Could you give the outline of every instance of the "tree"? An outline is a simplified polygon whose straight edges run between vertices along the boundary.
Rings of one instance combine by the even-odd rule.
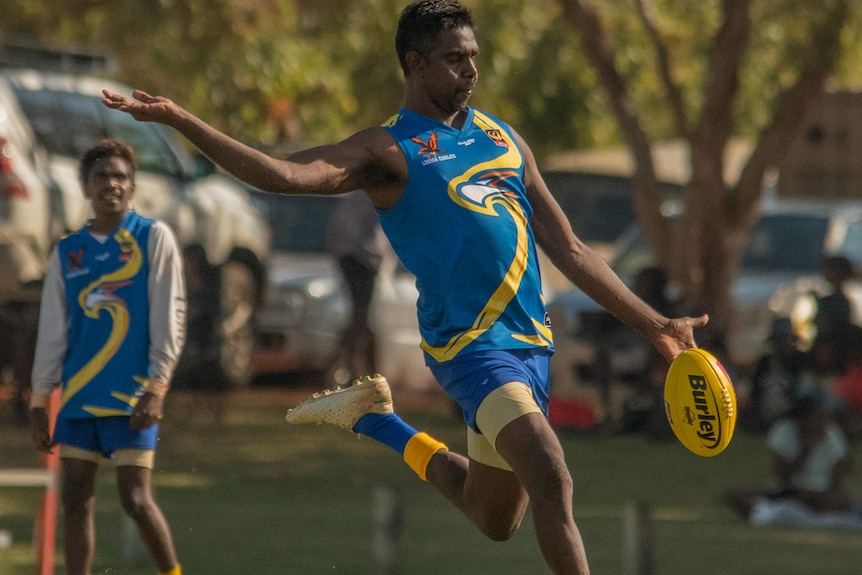
[[[660,263],[681,281],[693,309],[710,311],[712,326],[722,333],[731,319],[730,287],[749,233],[757,217],[764,175],[777,165],[829,77],[836,75],[858,84],[862,79],[857,62],[862,55],[862,34],[855,0],[628,0],[462,0],[476,13],[482,87],[473,103],[507,119],[530,141],[539,162],[552,151],[625,142],[637,163],[633,183],[635,209]],[[222,0],[163,0],[157,3],[74,0],[50,4],[18,0],[0,0],[0,33],[30,34],[48,42],[67,41],[107,48],[120,62],[119,80],[171,97],[240,139],[265,143],[332,141],[365,126],[383,121],[399,107],[403,93],[400,70],[394,57],[392,39],[403,0]],[[691,179],[684,191],[683,243],[671,243],[669,228],[660,215],[661,189],[652,165],[651,144],[673,136],[687,141],[691,154]],[[757,143],[738,180],[722,181],[723,152],[733,136],[747,136]]]
[[[615,55],[611,33],[605,23],[614,13],[604,4],[601,12],[592,0],[561,0],[566,21],[578,31],[584,50],[597,73],[624,141],[636,162],[632,185],[635,211],[660,264],[679,280],[692,310],[710,312],[713,332],[721,338],[732,320],[731,289],[749,234],[757,219],[766,173],[777,166],[837,65],[842,51],[842,36],[852,19],[851,0],[789,1],[724,0],[699,3],[656,0],[634,0],[623,9],[636,13],[654,60],[655,75],[670,118],[674,135],[689,144],[692,176],[683,191],[684,212],[678,229],[685,241],[672,242],[670,225],[660,214],[661,194],[651,155],[651,141],[631,88]],[[724,153],[731,137],[745,131],[739,127],[742,119],[758,127],[754,148],[737,181],[724,182]],[[736,107],[744,90],[760,90],[771,102],[771,114],[758,124],[744,109]],[[682,42],[672,19],[682,17],[681,9],[693,22],[689,37]],[[678,79],[681,68],[690,76],[687,86]],[[689,61],[702,57],[702,65]],[[669,29],[677,32],[672,41]]]
[[[19,0],[0,0],[0,36],[26,36],[58,49],[70,44],[107,51],[118,59],[117,80],[154,93],[169,95],[197,114],[243,140],[271,144],[291,140],[311,142],[331,141],[367,124],[368,118],[380,123],[394,112],[402,95],[400,75],[391,40],[401,0],[366,0],[346,3],[339,0],[225,0],[215,3],[198,0],[164,0],[160,2],[107,2],[103,0],[72,0],[48,5]],[[375,87],[359,93],[356,86]]]

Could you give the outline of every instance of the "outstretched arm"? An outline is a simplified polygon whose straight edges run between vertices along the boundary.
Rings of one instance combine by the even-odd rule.
[[[385,207],[386,199],[376,200],[374,196],[400,190],[400,161],[394,141],[381,128],[368,128],[338,143],[316,147],[294,154],[285,160],[277,160],[224,134],[167,98],[148,94],[140,90],[135,90],[131,99],[103,89],[103,105],[128,114],[139,121],[162,123],[177,130],[214,162],[237,178],[263,191],[284,194],[337,194],[363,188],[379,207]]]
[[[616,317],[645,336],[669,362],[684,350],[695,346],[693,329],[706,325],[709,318],[705,315],[698,317],[667,318],[649,306],[626,286],[603,259],[577,237],[564,213],[553,197],[542,179],[534,159],[526,143],[519,136],[519,143],[525,155],[525,181],[533,211],[532,227],[537,241],[554,265],[571,281],[595,301]]]

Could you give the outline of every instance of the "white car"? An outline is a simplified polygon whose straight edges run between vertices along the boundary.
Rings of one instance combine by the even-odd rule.
[[[0,67],[0,137],[6,137],[5,153],[17,177],[26,185],[26,197],[1,200],[10,207],[0,215],[0,250],[12,256],[0,255],[6,302],[19,302],[23,297],[39,300],[23,288],[41,281],[50,248],[59,237],[82,227],[90,212],[79,183],[78,162],[84,151],[105,137],[119,139],[135,147],[139,165],[133,209],[147,216],[161,219],[171,226],[185,254],[189,295],[189,331],[186,347],[173,383],[190,387],[228,387],[246,384],[250,379],[255,314],[260,298],[270,243],[270,230],[265,212],[253,201],[247,189],[234,180],[217,172],[213,164],[191,154],[175,132],[158,124],[142,123],[100,104],[102,88],[129,95],[132,89],[91,74],[58,72],[43,69]]]
[[[31,297],[38,297],[38,284],[43,277],[47,264],[46,255],[53,244],[49,233],[51,206],[50,182],[47,178],[47,156],[36,140],[30,126],[23,118],[14,95],[7,85],[0,83],[0,216],[0,291],[5,299],[12,297],[26,297],[22,292],[29,287],[37,287]]]
[[[342,196],[285,196],[258,192],[260,200],[268,206],[273,232],[273,251],[268,263],[268,276],[257,326],[258,337],[254,353],[254,373],[259,376],[281,376],[298,372],[332,372],[343,332],[350,315],[350,296],[335,261],[327,251],[325,239],[327,224]],[[417,293],[414,276],[401,267],[393,253],[385,258],[377,277],[370,320],[375,333],[377,368],[394,386],[422,390],[435,383],[421,351],[416,310]]]

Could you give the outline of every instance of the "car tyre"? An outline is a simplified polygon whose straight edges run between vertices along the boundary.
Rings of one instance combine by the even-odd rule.
[[[210,264],[201,246],[189,246],[184,252],[186,281],[188,290],[187,335],[185,346],[174,376],[173,385],[178,388],[199,391],[219,391],[246,386],[251,382],[255,319],[259,300],[259,282],[253,270],[244,262],[232,259],[217,267]]]

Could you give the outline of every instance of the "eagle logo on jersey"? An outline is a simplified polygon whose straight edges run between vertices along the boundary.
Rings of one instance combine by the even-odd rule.
[[[77,252],[66,251],[66,255],[69,261],[69,269],[73,270],[77,269],[81,269],[83,265],[82,261],[84,253],[84,248],[80,248]]]
[[[417,154],[427,157],[433,157],[439,154],[445,153],[446,151],[438,148],[438,134],[436,131],[432,131],[427,142],[415,136],[410,138],[411,141],[421,146]]]

